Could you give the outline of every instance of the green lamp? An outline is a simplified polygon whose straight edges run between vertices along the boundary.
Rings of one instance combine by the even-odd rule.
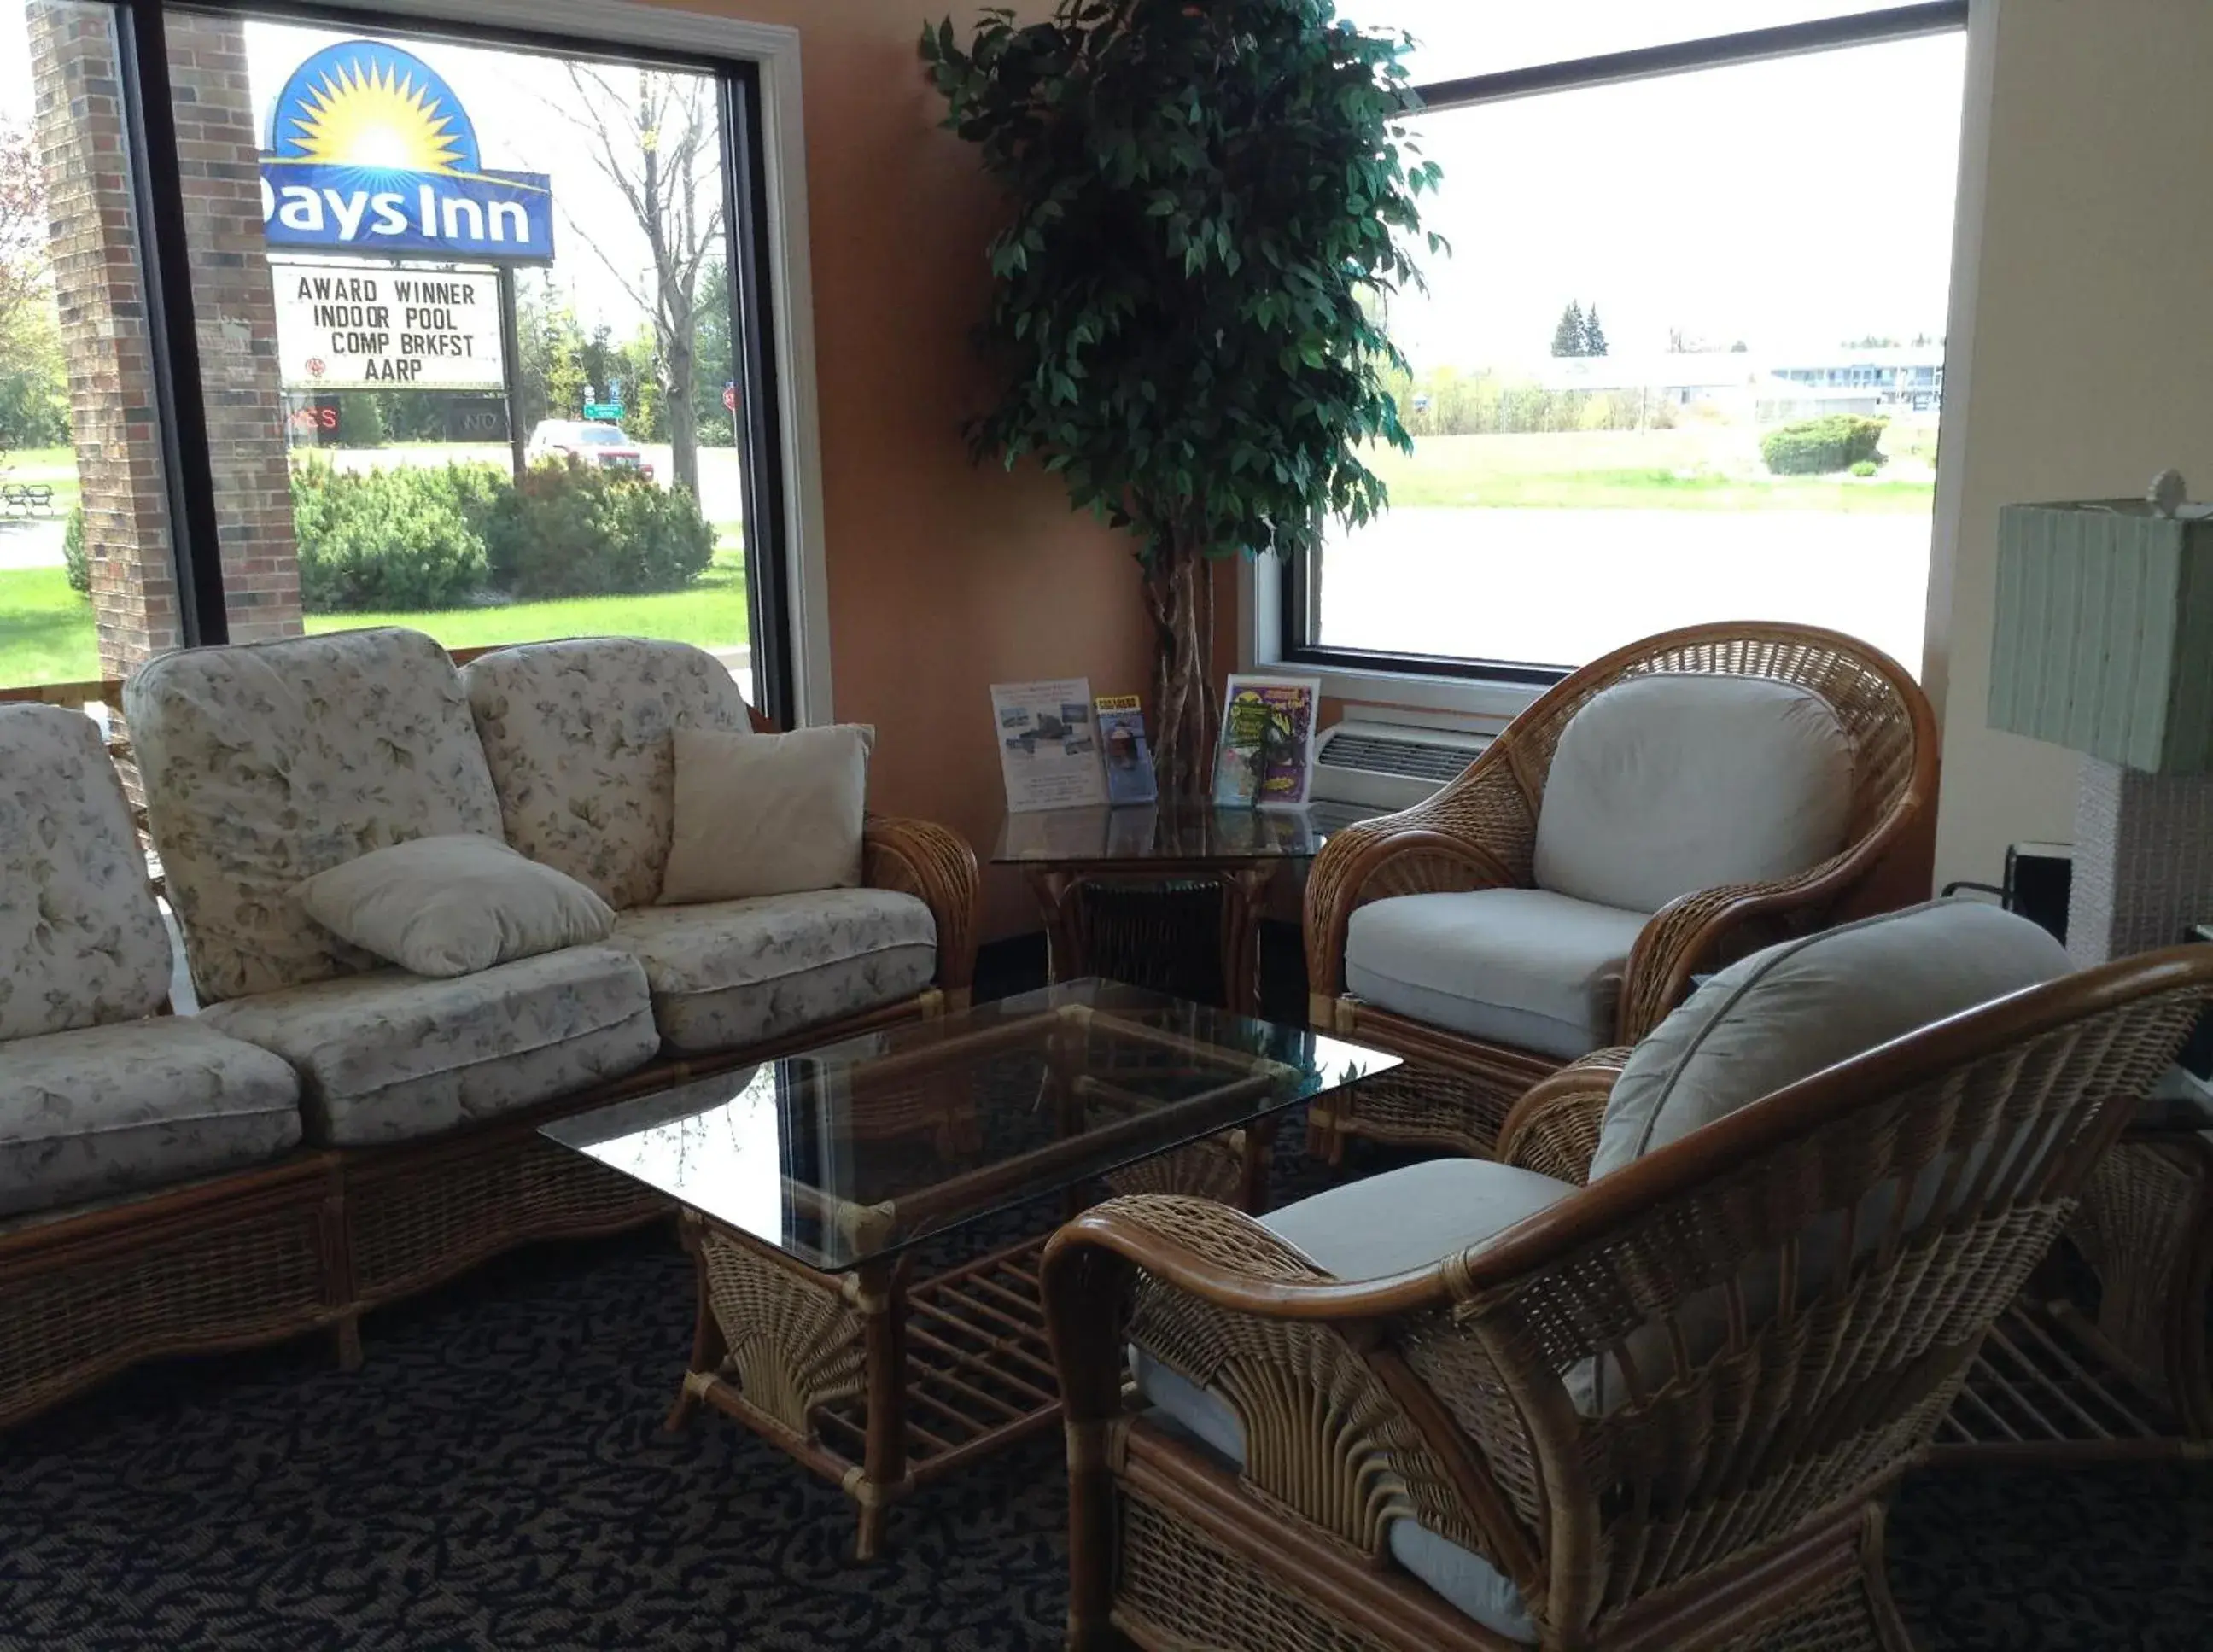
[[[2213,918],[2213,506],[2186,504],[2181,477],[2171,471],[2156,479],[2146,499],[2009,506],[2002,511],[1989,724],[2082,753],[2067,945],[2081,966],[2186,940],[2190,927]]]

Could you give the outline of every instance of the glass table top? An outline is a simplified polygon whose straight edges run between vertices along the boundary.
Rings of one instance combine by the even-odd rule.
[[[1293,1027],[1265,1022],[1093,978],[1054,986],[932,1020],[914,1021],[580,1113],[542,1126],[542,1134],[816,1269],[844,1271],[1002,1210],[1086,1184],[1109,1172],[1317,1098],[1400,1064],[1399,1058]]]
[[[1232,861],[1312,858],[1332,831],[1377,810],[1330,810],[1321,804],[1297,809],[1217,808],[1210,805],[1164,803],[1156,805],[1080,808],[1006,814],[992,856],[994,863]]]

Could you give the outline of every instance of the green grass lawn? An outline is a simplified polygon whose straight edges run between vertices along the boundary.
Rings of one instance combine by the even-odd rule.
[[[1672,509],[1733,511],[1779,509],[1840,513],[1930,511],[1935,486],[1926,473],[1892,478],[1775,477],[1765,473],[1752,433],[1693,427],[1648,432],[1582,432],[1551,435],[1419,437],[1411,456],[1387,448],[1369,450],[1368,460],[1387,484],[1393,503],[1405,506],[1542,509]]]
[[[69,587],[65,569],[55,568],[0,571],[0,684],[13,685],[88,680],[100,676],[92,607]]]
[[[726,648],[746,643],[750,637],[742,553],[727,528],[715,564],[686,590],[662,594],[574,599],[430,613],[310,614],[304,623],[309,634],[394,624],[428,632],[449,648],[460,649],[585,635],[624,635],[690,642],[704,647]],[[88,680],[100,676],[91,604],[69,588],[64,570],[55,568],[0,572],[0,685]]]

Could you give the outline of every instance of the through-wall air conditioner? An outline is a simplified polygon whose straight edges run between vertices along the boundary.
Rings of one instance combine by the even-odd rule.
[[[1398,809],[1420,802],[1460,774],[1491,742],[1490,734],[1406,723],[1347,720],[1323,731],[1317,750],[1314,796],[1318,805],[1344,804],[1364,809]]]

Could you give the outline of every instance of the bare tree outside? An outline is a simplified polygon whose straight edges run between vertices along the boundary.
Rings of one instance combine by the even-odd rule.
[[[570,62],[565,68],[577,95],[573,107],[547,106],[586,137],[593,164],[621,192],[646,241],[650,263],[643,274],[618,264],[583,226],[574,226],[640,308],[653,318],[658,381],[671,447],[673,480],[698,497],[698,430],[696,389],[700,275],[722,243],[724,223],[718,108],[713,82],[704,76],[642,69],[614,70]]]

